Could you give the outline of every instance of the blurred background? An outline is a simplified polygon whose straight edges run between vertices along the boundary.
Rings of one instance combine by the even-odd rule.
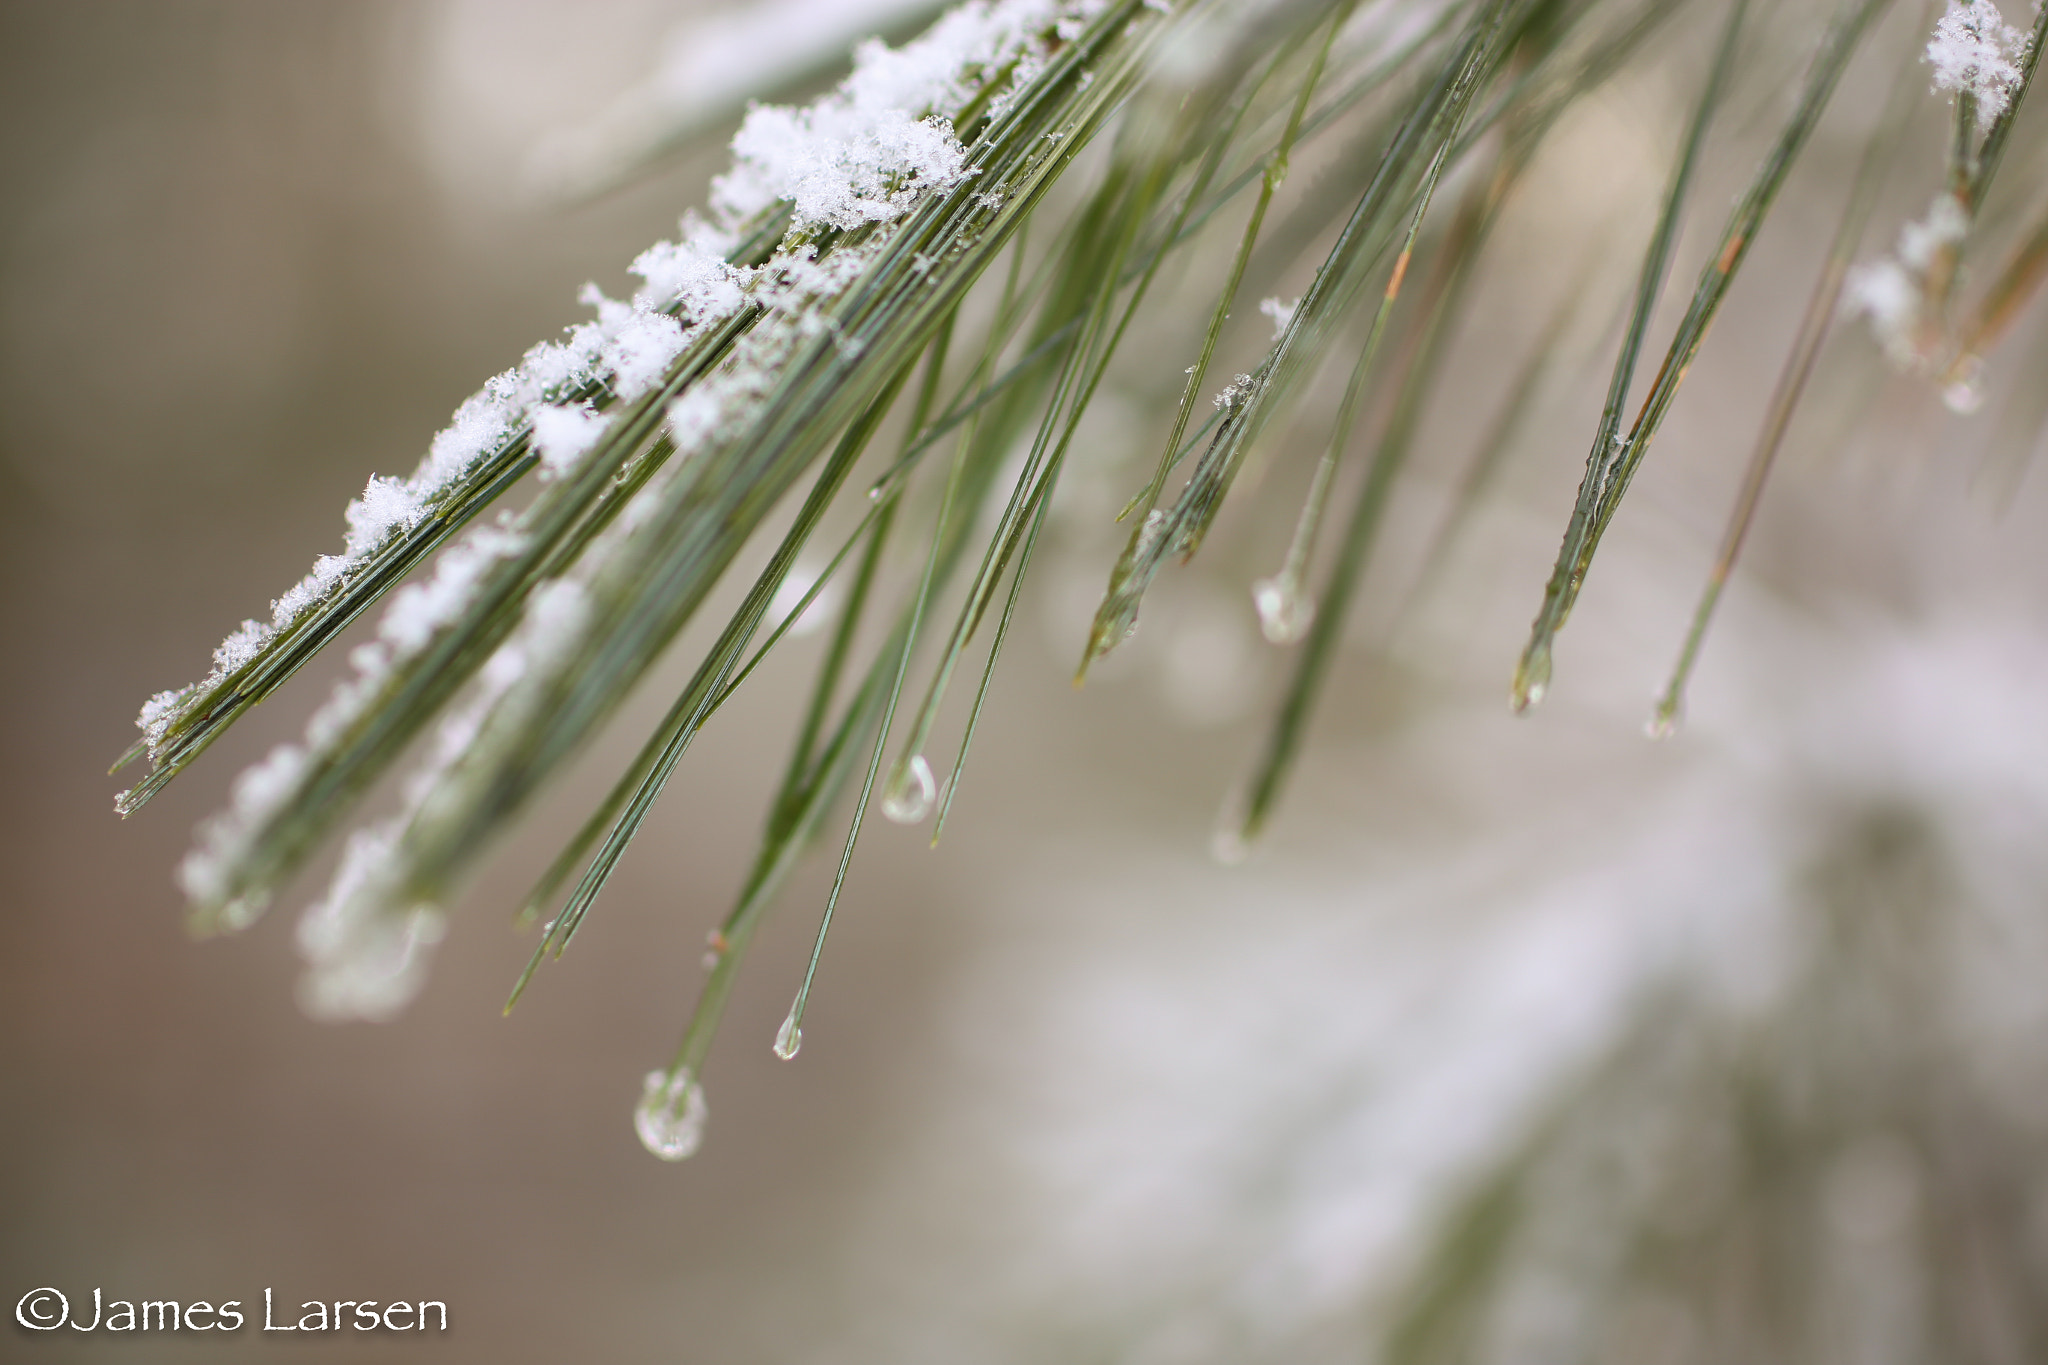
[[[0,1285],[114,1299],[445,1299],[449,1334],[151,1339],[0,1329],[11,1359],[1070,1361],[1581,1360],[2035,1361],[2048,1354],[2048,705],[2048,511],[2023,411],[2044,382],[2032,320],[1994,357],[1984,409],[1958,418],[1845,325],[1830,347],[1701,664],[1687,727],[1660,745],[1642,738],[1859,153],[1923,14],[1895,6],[1803,160],[1587,583],[1542,708],[1511,718],[1505,688],[1584,462],[1622,301],[1720,10],[1697,4],[1560,129],[1489,265],[1482,295],[1408,481],[1291,794],[1265,847],[1240,867],[1210,861],[1208,830],[1256,746],[1286,658],[1260,640],[1245,585],[1278,566],[1313,431],[1191,569],[1168,575],[1139,635],[1077,693],[1067,683],[1132,490],[1177,371],[1118,380],[1067,493],[944,844],[880,823],[864,837],[795,1063],[770,1054],[827,882],[820,858],[792,883],[757,947],[704,1080],[712,1117],[703,1152],[678,1167],[648,1157],[628,1122],[642,1073],[665,1059],[696,992],[703,938],[735,893],[784,747],[802,667],[772,673],[706,732],[574,949],[503,1019],[503,995],[530,950],[507,911],[665,699],[681,659],[470,890],[421,1000],[389,1026],[315,1025],[293,1006],[292,914],[204,945],[185,937],[170,871],[241,765],[297,731],[339,664],[317,665],[133,820],[116,820],[106,776],[144,696],[202,674],[211,645],[340,543],[341,509],[372,471],[405,473],[463,396],[571,321],[582,282],[625,291],[624,264],[702,199],[738,106],[721,95],[653,171],[598,197],[563,201],[564,128],[617,127],[672,35],[744,32],[750,10],[673,0],[461,0],[407,4],[0,3],[0,884],[11,940],[0,960]],[[1775,5],[1717,139],[1674,270],[1680,294],[1782,112],[1824,7]],[[1508,465],[1420,588],[1415,574],[1512,363],[1568,288],[1585,291]],[[1880,252],[1939,184],[1945,105],[1926,98],[1864,248]],[[2032,212],[2048,179],[2039,106],[2016,138],[1992,213]],[[795,98],[833,74],[801,61],[762,70],[765,92]],[[1335,138],[1296,171],[1308,189],[1351,172]],[[1128,348],[1146,363],[1185,348],[1169,317]],[[862,7],[870,31],[915,31],[918,4]]]

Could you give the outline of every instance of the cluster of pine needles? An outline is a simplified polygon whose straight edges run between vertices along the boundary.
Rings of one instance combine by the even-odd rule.
[[[712,944],[709,971],[675,1054],[650,1083],[649,1145],[686,1155],[702,1066],[759,921],[794,865],[837,819],[845,831],[813,952],[776,1050],[793,1055],[822,948],[869,809],[944,831],[1058,485],[1083,448],[1082,421],[1140,313],[1181,306],[1197,278],[1153,288],[1192,243],[1234,239],[1188,334],[1185,377],[1119,519],[1124,535],[1088,638],[1075,641],[1080,673],[1125,641],[1161,568],[1198,553],[1256,449],[1305,416],[1304,400],[1326,370],[1343,379],[1309,482],[1285,559],[1255,592],[1265,634],[1292,650],[1292,671],[1230,816],[1225,844],[1249,845],[1271,821],[1312,724],[1359,589],[1455,330],[1483,301],[1478,264],[1548,136],[1583,99],[1685,34],[1706,37],[1703,61],[1674,63],[1697,86],[1641,260],[1577,496],[1512,686],[1517,709],[1538,701],[1551,681],[1553,650],[1602,542],[1758,238],[1852,63],[1878,63],[1897,92],[1873,127],[1655,726],[1676,723],[1692,667],[1818,353],[1837,325],[1845,280],[1913,114],[1933,101],[1920,58],[1935,12],[1884,25],[1889,0],[1784,8],[1735,0],[1281,0],[1263,4],[1107,0],[1045,32],[1032,60],[975,74],[962,105],[911,112],[947,119],[973,173],[914,197],[899,221],[795,229],[788,205],[766,212],[728,259],[757,267],[797,248],[851,272],[816,304],[822,323],[779,352],[750,413],[673,471],[672,405],[734,363],[771,312],[749,302],[697,333],[645,392],[625,398],[598,379],[565,396],[609,417],[597,445],[509,521],[521,548],[495,562],[459,613],[392,674],[239,850],[227,885],[199,899],[202,930],[245,924],[487,671],[546,587],[631,531],[630,570],[593,576],[581,642],[523,706],[488,717],[414,812],[384,904],[444,906],[487,847],[592,737],[736,573],[745,587],[665,716],[535,886],[521,913],[544,927],[512,998],[573,939],[696,736],[830,586],[839,605],[749,872]],[[530,431],[519,430],[442,489],[425,516],[388,538],[325,599],[208,683],[180,695],[123,810],[138,807],[539,465]],[[1699,172],[1747,59],[1788,40],[1809,45],[1770,145],[1697,262],[1678,259]],[[1951,383],[1998,341],[2048,263],[2048,227],[2033,226],[1965,315],[1958,239],[1924,284],[1943,339],[1928,378]],[[2048,20],[2042,13],[2016,89],[1992,117],[1960,93],[1944,189],[1974,222],[1998,172]],[[1304,292],[1246,374],[1225,373],[1226,321],[1310,244],[1328,243]],[[1493,386],[1494,411],[1456,484],[1455,524],[1494,478],[1543,376],[1543,346]],[[1693,292],[1653,369],[1652,323],[1672,272],[1692,271]],[[1291,160],[1317,141],[1344,146],[1307,192],[1281,193]],[[621,516],[646,489],[665,489],[653,522]],[[826,566],[791,607],[800,559]]]

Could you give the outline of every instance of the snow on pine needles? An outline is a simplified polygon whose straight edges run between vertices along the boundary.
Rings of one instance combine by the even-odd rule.
[[[805,343],[837,328],[829,307],[878,259],[899,220],[927,198],[977,174],[946,114],[987,93],[996,109],[1046,63],[1046,50],[1110,8],[1107,0],[977,0],[951,10],[926,35],[900,49],[864,43],[844,84],[806,109],[755,106],[733,140],[733,167],[713,182],[708,217],[685,215],[679,239],[650,246],[629,267],[645,283],[625,302],[584,288],[596,316],[541,344],[464,403],[409,478],[375,477],[348,509],[345,545],[274,602],[269,622],[247,621],[221,646],[206,680],[150,699],[139,720],[158,767],[178,726],[206,725],[254,663],[334,606],[429,518],[467,516],[479,499],[474,480],[525,442],[542,482],[559,486],[598,451],[646,438],[615,430],[632,403],[674,392],[653,417],[672,450],[608,524],[525,593],[467,693],[442,719],[398,812],[352,834],[328,893],[306,913],[299,943],[309,965],[301,1002],[319,1017],[388,1017],[420,984],[426,951],[440,936],[441,911],[409,889],[409,835],[441,805],[460,805],[465,758],[512,729],[568,663],[592,618],[592,595],[619,586],[679,477],[763,411],[778,373]],[[326,799],[318,787],[370,717],[394,701],[412,666],[450,633],[473,625],[485,588],[525,571],[545,548],[534,529],[549,489],[530,509],[476,521],[442,552],[431,573],[392,593],[372,641],[351,651],[352,672],[311,717],[302,742],[281,745],[237,781],[229,807],[203,825],[178,877],[202,923],[232,930],[252,921],[269,897],[279,864],[263,862],[279,826]],[[748,234],[785,211],[789,230],[780,247],[758,265],[731,259]],[[708,368],[685,383],[679,367],[695,344],[739,323],[745,326]],[[822,236],[860,229],[856,241],[821,251]],[[150,792],[120,798],[128,811]]]

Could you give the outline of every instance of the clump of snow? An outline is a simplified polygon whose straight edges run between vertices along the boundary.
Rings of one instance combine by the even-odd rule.
[[[1873,333],[1893,366],[1906,371],[1926,365],[1930,340],[1926,296],[1926,280],[1942,253],[1962,243],[1972,226],[1968,214],[1951,194],[1938,194],[1924,217],[1902,227],[1894,254],[1851,269],[1844,283],[1844,303],[1850,314],[1868,317]]]
[[[858,344],[836,332],[837,322],[823,306],[850,286],[886,248],[891,237],[886,230],[854,246],[842,246],[823,256],[805,250],[780,254],[758,272],[751,298],[768,319],[747,333],[718,365],[689,386],[668,408],[668,428],[678,453],[670,462],[670,472],[685,467],[691,456],[730,436],[748,414],[756,412],[767,399],[787,361],[805,340],[828,334],[849,359]],[[620,522],[621,532],[629,532],[643,516],[631,504]]]
[[[971,1],[946,13],[924,36],[898,49],[871,40],[856,49],[854,70],[838,89],[806,109],[755,105],[733,142],[734,166],[713,183],[711,201],[715,214],[727,224],[745,221],[782,200],[792,202],[798,231],[896,221],[925,193],[957,184],[969,173],[964,150],[942,112],[967,102],[979,81],[1014,60],[1021,63],[1012,87],[1022,85],[1039,36],[1063,20],[1089,17],[1101,4],[1062,5],[1044,0]]]
[[[446,718],[438,732],[432,756],[424,770],[409,783],[416,800],[424,798],[436,778],[468,752],[487,719],[490,709],[518,684],[532,676],[536,682],[550,676],[566,660],[588,624],[590,609],[588,594],[580,582],[564,579],[543,584],[531,594],[519,631],[493,654],[480,671],[477,693],[468,706]]]
[[[1246,374],[1238,374],[1228,386],[1216,395],[1213,401],[1215,407],[1226,412],[1234,408],[1248,395],[1253,385],[1253,376]]]
[[[534,448],[541,462],[541,477],[546,480],[556,478],[574,468],[601,438],[608,423],[606,418],[587,405],[569,406],[544,406],[535,409],[531,417]]]
[[[629,265],[630,272],[642,278],[646,285],[635,294],[634,304],[642,309],[671,308],[680,316],[695,322],[727,316],[742,306],[748,273],[727,264],[722,253],[730,248],[729,241],[710,236],[709,229],[686,217],[683,243],[661,241],[644,251]]]
[[[408,481],[384,476],[372,476],[360,497],[351,501],[344,512],[348,530],[345,541],[345,553],[350,558],[362,558],[371,553],[394,533],[410,529],[426,511],[422,499]]]
[[[229,808],[209,820],[199,831],[197,845],[182,862],[177,875],[180,886],[195,904],[218,905],[229,895],[229,869],[252,848],[255,832],[291,797],[306,770],[307,752],[293,743],[276,746],[266,758],[244,770],[233,784]]]
[[[1921,313],[1921,291],[1917,282],[1899,262],[1888,257],[1854,267],[1845,281],[1844,296],[1849,312],[1868,317],[1874,335],[1889,358],[1899,368],[1908,368],[1914,363],[1918,350],[1917,337]]]
[[[145,702],[140,712],[139,725],[148,734],[155,735],[184,700],[188,698],[195,688],[189,687],[181,689],[166,689],[155,694]],[[245,621],[242,631],[235,633],[240,636],[249,624]]]
[[[1924,218],[1907,224],[1901,229],[1897,249],[1898,258],[1908,269],[1925,275],[1942,249],[1960,244],[1967,236],[1971,225],[1969,215],[1953,195],[1943,194],[1936,197]]]
[[[662,489],[706,447],[726,438],[770,399],[778,373],[800,345],[824,335],[850,353],[828,308],[886,249],[889,232],[823,254],[804,242],[808,229],[892,224],[922,198],[967,178],[966,153],[937,109],[958,106],[985,72],[1007,66],[1060,16],[1091,12],[1098,0],[1062,7],[1043,0],[1011,0],[1001,4],[970,3],[952,12],[925,38],[898,52],[869,43],[845,85],[809,110],[756,108],[734,141],[735,169],[714,185],[712,223],[685,219],[681,242],[656,244],[632,263],[645,285],[628,305],[586,288],[583,300],[597,310],[595,368],[622,398],[646,392],[659,382],[695,327],[751,304],[763,319],[670,405],[667,422],[678,451],[607,529],[577,568],[579,579],[616,566],[615,555],[662,508]],[[414,930],[420,909],[405,904],[405,830],[465,799],[459,765],[535,707],[587,631],[591,601],[579,580],[563,578],[534,591],[519,630],[484,664],[468,699],[440,722],[422,768],[405,783],[405,813],[389,824],[357,832],[330,894],[309,913],[300,940],[311,967],[301,994],[308,1010],[320,1016],[382,1014],[411,994],[424,940]],[[361,676],[337,691],[327,710],[351,716],[367,705],[381,676],[459,614],[500,545],[475,534],[443,558],[433,582],[401,591],[387,612],[377,649],[363,652]],[[525,409],[537,453],[549,469],[573,464],[597,438],[603,417],[556,394]],[[748,222],[779,201],[791,202],[796,232],[787,248],[757,270],[736,269],[722,257]],[[543,397],[532,382],[487,389],[488,398]],[[562,370],[559,352],[528,361],[544,360]]]
[[[2032,42],[2029,33],[2007,24],[1993,0],[1950,0],[1926,49],[1925,58],[1933,68],[1935,89],[1975,95],[1981,117],[1992,118],[2004,112],[2021,78],[2021,66]]]
[[[1284,300],[1276,296],[1263,299],[1258,306],[1258,311],[1274,323],[1274,340],[1277,341],[1285,332],[1300,304],[1300,299]]]
[[[423,648],[433,634],[461,613],[485,572],[497,561],[508,558],[526,548],[526,537],[500,526],[486,526],[473,531],[441,557],[431,580],[406,584],[394,596],[379,625],[379,636],[392,644],[403,658]]]
[[[760,186],[773,186],[774,197],[791,199],[798,229],[829,227],[849,229],[865,223],[895,221],[926,189],[955,185],[965,172],[966,153],[946,121],[935,117],[915,119],[897,108],[874,110],[756,106],[740,130],[733,146],[750,184],[722,181],[714,194],[757,194]]]
[[[298,998],[307,1015],[324,1020],[386,1020],[396,1015],[416,994],[424,979],[427,951],[445,935],[445,917],[434,906],[416,905],[397,915],[364,914],[360,908],[388,891],[380,882],[388,875],[399,833],[395,821],[355,832],[349,839],[327,896],[308,910],[298,927],[297,944],[309,966],[299,985]]]
[[[251,619],[245,619],[237,630],[228,636],[214,651],[213,660],[216,671],[224,674],[232,672],[247,663],[255,656],[268,633],[268,629],[264,623]],[[170,693],[151,699],[151,706],[168,694],[174,701],[178,694]]]
[[[656,312],[637,312],[622,324],[606,352],[613,374],[612,388],[624,399],[637,398],[655,386],[662,378],[672,360],[681,353],[686,344],[683,326],[675,318]]]
[[[940,6],[933,0],[754,0],[751,4],[685,16],[663,37],[658,65],[646,80],[626,90],[592,121],[552,133],[534,151],[526,172],[539,190],[567,198],[581,198],[614,183],[645,159],[697,132],[743,113],[749,99],[838,69],[859,39],[929,15]]]

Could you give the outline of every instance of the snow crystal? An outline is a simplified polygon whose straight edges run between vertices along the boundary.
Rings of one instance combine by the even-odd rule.
[[[1976,96],[1981,117],[1992,118],[2002,114],[2021,78],[2021,64],[2031,42],[2029,34],[2006,23],[1993,0],[1950,0],[1946,11],[1937,24],[1924,56],[1934,69],[1934,88]]]
[[[734,267],[723,259],[723,254],[713,254],[690,242],[687,225],[683,244],[664,240],[645,250],[629,266],[630,272],[646,281],[633,302],[642,309],[673,307],[676,312],[696,323],[728,316],[744,303],[743,287],[751,273]]]
[[[160,744],[180,704],[189,696],[193,689],[189,687],[182,689],[169,689],[158,692],[149,698],[141,709],[138,721],[153,751]]]
[[[361,496],[348,504],[344,514],[348,529],[345,542],[347,556],[358,560],[374,552],[393,533],[411,529],[425,512],[424,505],[415,490],[405,480],[373,475]]]
[[[458,408],[450,425],[433,438],[423,471],[437,488],[469,469],[488,452],[501,446],[510,434],[515,419],[507,404],[495,394],[486,389],[467,400]]]
[[[536,407],[532,415],[533,446],[541,462],[541,478],[550,480],[568,472],[597,444],[608,424],[608,419],[588,406],[565,407],[545,406]]]
[[[848,229],[870,222],[889,222],[901,217],[924,192],[957,184],[965,170],[965,151],[946,121],[937,117],[915,118],[899,108],[873,110],[756,106],[733,142],[740,167],[715,185],[714,204],[728,205],[763,194],[792,201],[798,230],[827,226]]]
[[[639,312],[622,325],[606,349],[605,358],[614,374],[613,387],[621,398],[632,399],[652,389],[662,377],[671,361],[685,348],[684,327],[675,319],[659,313]]]
[[[1217,409],[1227,411],[1234,408],[1251,390],[1254,378],[1248,374],[1238,374],[1227,387],[1215,396],[1213,403]]]
[[[974,75],[1019,60],[1014,86],[1024,84],[1035,38],[1063,18],[1092,13],[1094,5],[1060,7],[1045,0],[1013,0],[1000,4],[969,2],[949,11],[923,37],[899,49],[871,40],[856,49],[854,70],[837,90],[806,109],[755,105],[733,142],[734,167],[712,183],[712,209],[724,223],[739,224],[783,200],[791,201],[798,230],[895,221],[924,193],[956,184],[966,176],[965,151],[938,111],[961,104],[972,94]]]
[[[214,671],[224,675],[233,672],[253,659],[270,632],[264,623],[251,619],[245,619],[237,630],[227,637],[213,652]],[[174,696],[178,694],[158,694]]]
[[[343,576],[350,562],[345,556],[323,555],[318,557],[308,575],[272,603],[273,613],[271,627],[273,632],[285,629],[313,604],[324,597]]]
[[[592,380],[606,337],[604,327],[592,321],[571,327],[567,342],[545,341],[531,347],[522,359],[521,368],[533,400],[558,401],[569,396],[570,391]]]

